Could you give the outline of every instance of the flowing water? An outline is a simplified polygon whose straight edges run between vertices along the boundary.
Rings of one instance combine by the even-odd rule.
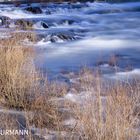
[[[0,5],[0,15],[3,16],[9,17],[12,19],[10,24],[6,27],[7,26],[1,26],[1,37],[6,37],[5,30],[15,31],[15,21],[22,19],[33,22],[33,30],[39,37],[37,44],[35,44],[38,53],[35,60],[36,66],[46,72],[46,71],[52,75],[58,74],[64,72],[74,71],[78,71],[82,66],[88,66],[92,68],[98,67],[102,72],[105,76],[114,78],[115,77],[122,77],[128,75],[140,75],[140,8],[140,2],[118,3],[96,3],[87,2],[85,3],[77,3],[73,4],[67,3],[58,4],[52,3],[42,5],[40,4],[33,4],[33,6],[39,6],[44,13],[39,14],[35,14],[28,12],[23,9],[27,7],[27,5],[21,5],[20,7],[16,7],[12,5]],[[25,32],[23,29],[20,31]]]

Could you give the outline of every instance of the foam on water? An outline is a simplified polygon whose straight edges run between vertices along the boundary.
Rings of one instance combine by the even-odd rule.
[[[140,69],[136,69],[138,68],[134,69],[130,71],[116,72],[116,73],[112,75],[111,73],[111,75],[109,74],[104,76],[110,79],[120,80],[121,81],[125,82],[129,80],[136,80],[140,78]]]
[[[65,43],[63,43],[52,45],[50,45],[54,47],[55,48],[49,53],[48,52],[48,57],[57,57],[68,54],[73,54],[78,52],[79,53],[87,51],[93,51],[93,55],[96,54],[97,51],[110,50],[110,51],[113,50],[128,48],[131,48],[133,44],[134,47],[139,49],[138,50],[140,49],[139,46],[139,42],[138,42],[131,40],[122,40],[116,39],[112,40],[100,38],[92,38],[90,39],[82,40],[74,42],[69,42],[69,44]],[[52,42],[46,42],[43,40],[39,42],[38,42],[37,46],[42,48],[46,48],[47,44]],[[56,48],[57,46],[57,49],[54,49]],[[61,43],[61,40],[60,41]]]
[[[6,16],[11,18],[12,19],[17,19],[32,18],[43,18],[44,17],[45,19],[46,15],[44,14],[33,14],[25,11],[20,8],[17,8],[13,6],[12,5],[12,8],[10,4],[8,8],[8,5],[5,7],[0,8],[0,15],[2,16]]]
[[[111,4],[109,3],[88,2],[84,3],[80,3],[70,4],[66,3],[58,4],[50,3],[46,5],[37,4],[34,6],[39,6],[43,12],[42,14],[32,14],[24,10],[23,10],[27,5],[21,5],[21,7],[8,6],[0,5],[0,15],[10,17],[14,22],[18,19],[25,19],[33,22],[33,29],[39,37],[39,39],[35,46],[40,49],[36,58],[35,62],[38,67],[44,69],[48,68],[49,69],[56,72],[60,72],[62,68],[63,69],[77,69],[83,65],[83,64],[87,64],[89,66],[95,66],[97,61],[102,58],[106,62],[108,61],[110,56],[114,53],[123,56],[128,56],[124,59],[123,57],[119,58],[121,62],[119,63],[122,64],[118,66],[123,73],[124,69],[124,65],[129,63],[135,68],[140,68],[140,58],[139,54],[140,50],[140,25],[140,2],[122,3],[117,3]],[[11,30],[15,28],[13,21],[6,30]],[[49,28],[44,28],[41,23],[43,22],[47,24]],[[114,76],[122,76],[123,74],[119,73]],[[131,73],[128,74],[132,75]]]
[[[133,69],[132,71],[120,72],[116,73],[116,75],[121,76],[125,76],[138,75],[140,76],[140,69]]]

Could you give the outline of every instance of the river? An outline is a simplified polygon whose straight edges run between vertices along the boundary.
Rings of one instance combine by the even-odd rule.
[[[9,5],[0,5],[0,15],[10,17],[14,21],[21,19],[32,21],[34,23],[33,30],[40,38],[35,45],[37,49],[37,55],[35,61],[37,67],[45,72],[47,72],[51,75],[55,75],[59,74],[63,72],[79,71],[81,67],[85,66],[93,68],[99,68],[105,76],[112,77],[120,77],[128,75],[140,75],[140,9],[140,2],[114,3],[89,2],[81,3],[74,3],[76,4],[64,3],[59,4],[51,3],[42,5],[37,3],[31,6],[39,6],[43,12],[41,14],[37,14],[29,13],[22,9],[28,6],[24,4],[18,7],[13,6]],[[15,26],[11,22],[10,29],[6,28],[6,30],[13,30]],[[5,30],[6,27],[1,27],[1,31]],[[48,26],[47,29],[44,24]],[[20,30],[23,32],[25,30]]]

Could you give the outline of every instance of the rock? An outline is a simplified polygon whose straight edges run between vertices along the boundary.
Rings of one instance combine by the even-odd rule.
[[[50,40],[52,43],[58,42],[67,41],[75,40],[76,38],[72,36],[61,34],[57,34],[59,35],[51,35]]]
[[[88,6],[84,3],[85,4],[78,3],[80,4],[71,3],[71,8],[74,9],[79,9],[83,7],[85,7],[85,5]]]
[[[20,1],[16,1],[14,4],[15,7],[19,7],[21,4],[21,2]]]
[[[42,27],[45,28],[49,28],[49,27],[45,22],[41,22]]]
[[[52,36],[50,39],[51,42],[54,43],[58,41],[58,37],[56,36]]]
[[[15,24],[16,25],[20,28],[25,29],[23,30],[30,29],[31,29],[33,25],[32,21],[28,21],[21,19],[20,19],[16,21]]]
[[[75,37],[67,35],[61,34],[57,36],[59,37],[59,38],[63,40],[75,40]]]
[[[30,6],[24,9],[25,10],[34,14],[39,14],[43,13],[43,12],[40,7],[34,7]]]
[[[62,23],[60,24],[67,23],[70,25],[72,25],[75,21],[76,20],[72,20],[68,19],[70,20],[62,20]]]
[[[6,25],[4,26],[9,26],[10,22],[11,19],[8,17],[4,16],[0,16],[0,26]]]
[[[44,41],[47,42],[55,43],[57,42],[61,43],[60,42],[70,41],[78,39],[78,38],[71,35],[66,35],[62,33],[63,34],[59,33],[61,34],[53,34],[45,36],[41,36],[40,38],[44,38]]]
[[[48,16],[49,14],[50,16],[51,12],[50,10],[46,10],[45,12]]]

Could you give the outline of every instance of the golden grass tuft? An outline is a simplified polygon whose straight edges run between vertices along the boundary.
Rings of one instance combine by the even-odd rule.
[[[18,34],[14,35],[10,39],[4,40],[0,40],[0,57],[1,55],[0,64],[0,105],[4,108],[13,109],[27,112],[25,114],[26,122],[29,128],[29,126],[34,126],[39,128],[46,127],[53,129],[56,129],[57,123],[58,119],[59,121],[59,116],[56,116],[58,110],[57,106],[54,106],[49,100],[53,97],[57,96],[57,92],[58,93],[66,94],[67,90],[66,86],[59,86],[54,82],[52,83],[47,81],[47,78],[43,77],[43,74],[37,70],[36,70],[34,62],[34,49],[32,48],[29,49],[21,43],[21,40],[25,39],[24,35],[22,39],[22,35]],[[31,113],[33,115],[30,115],[30,111]],[[59,96],[63,96],[61,95],[59,94]]]
[[[105,87],[100,77],[100,75],[96,76],[91,72],[84,70],[84,78],[81,78],[81,80],[82,86],[84,82],[84,88],[86,92],[85,99],[82,105],[80,104],[75,105],[72,109],[75,114],[76,124],[76,125],[73,131],[77,132],[77,133],[81,139],[86,140],[84,139],[91,140],[120,140],[139,139],[140,137],[139,133],[137,133],[137,127],[139,127],[140,118],[138,117],[140,113],[140,109],[135,109],[138,108],[140,99],[140,92],[139,85],[140,83],[137,79],[137,82],[131,84],[130,82],[126,83],[124,83],[117,81],[113,84],[109,86],[109,82],[105,81],[106,84]]]
[[[70,129],[63,127],[62,122],[65,117],[64,112],[60,112],[60,106],[54,103],[52,99],[58,99],[67,93],[69,88],[68,86],[60,83],[52,82],[48,81],[46,77],[44,77],[42,73],[36,69],[34,62],[34,55],[35,57],[34,49],[30,47],[30,49],[26,46],[21,43],[27,37],[31,38],[33,41],[35,36],[30,34],[19,34],[17,33],[12,35],[9,39],[4,39],[0,40],[0,104],[2,109],[4,108],[17,110],[24,111],[24,117],[26,122],[27,128],[33,126],[37,128],[47,128],[51,130],[55,130],[59,132],[64,131],[68,131],[68,135],[69,134],[73,136],[73,133],[77,135],[79,139],[86,140],[120,140],[139,139],[140,135],[136,133],[136,129],[138,125],[140,113],[140,108],[139,104],[140,100],[140,84],[139,80],[124,83],[117,81],[113,84],[108,81],[102,81],[101,77],[98,71],[94,72],[88,69],[84,69],[80,72],[76,82],[74,88],[78,85],[77,92],[83,91],[87,94],[85,99],[82,104],[76,103],[71,103],[71,101],[67,101],[65,106],[65,100],[61,103],[65,107],[66,111],[70,111],[71,116],[77,121],[74,127]],[[9,115],[5,116],[8,119],[4,119],[4,116],[0,116],[1,119],[0,124],[4,129],[12,127],[17,128],[17,117],[13,118],[10,117]],[[34,139],[31,135],[30,139]],[[18,137],[14,139],[20,139]],[[73,137],[69,138],[73,140]],[[78,96],[78,92],[76,95]],[[10,121],[10,125],[8,124]]]

